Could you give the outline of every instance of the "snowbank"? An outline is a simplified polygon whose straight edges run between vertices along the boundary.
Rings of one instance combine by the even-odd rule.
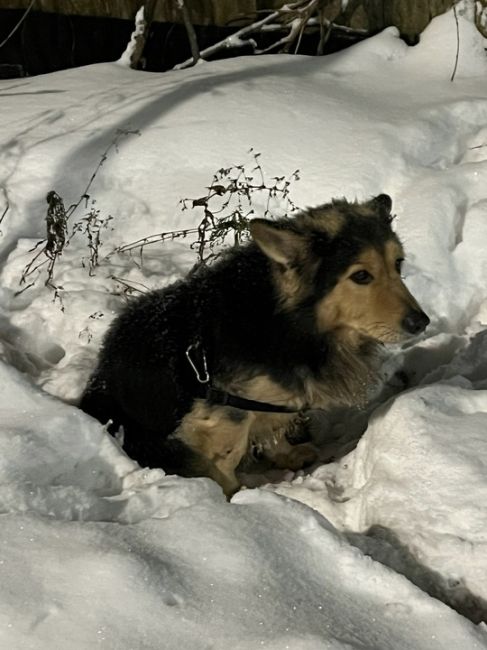
[[[0,647],[11,648],[143,648],[342,650],[352,648],[379,650],[487,648],[486,619],[487,309],[487,182],[487,66],[481,38],[465,16],[459,15],[461,50],[453,83],[457,31],[452,12],[433,21],[415,48],[404,45],[393,28],[344,52],[323,58],[276,56],[232,59],[165,74],[138,73],[117,64],[103,64],[34,78],[0,82],[0,215],[9,207],[0,225]],[[337,196],[362,199],[384,191],[393,196],[397,230],[407,248],[406,281],[432,319],[426,338],[395,352],[386,365],[387,387],[370,413],[339,413],[317,418],[324,459],[331,448],[336,459],[307,474],[237,494],[229,505],[216,485],[205,479],[183,479],[137,467],[100,426],[73,406],[93,365],[102,334],[125,300],[127,286],[144,288],[167,285],[191,267],[195,256],[183,240],[146,249],[143,266],[136,255],[112,254],[116,247],[153,234],[198,223],[198,210],[181,211],[180,199],[201,197],[217,169],[251,161],[250,148],[259,153],[267,178],[301,172],[291,189],[297,206],[313,205]],[[104,151],[108,156],[89,188],[90,199],[71,220],[81,220],[92,207],[101,218],[100,264],[91,277],[86,239],[78,232],[56,263],[53,278],[59,293],[44,285],[45,265],[19,285],[21,275],[45,229],[46,193],[55,189],[67,206],[80,199]]]

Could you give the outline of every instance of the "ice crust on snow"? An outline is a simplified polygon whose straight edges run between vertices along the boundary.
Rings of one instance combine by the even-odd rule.
[[[432,21],[416,47],[408,47],[392,28],[339,54],[318,58],[277,56],[243,57],[161,75],[136,72],[117,64],[103,64],[19,81],[1,81],[0,215],[8,204],[0,235],[0,649],[105,648],[121,650],[166,648],[312,650],[415,650],[487,648],[486,621],[487,371],[487,95],[485,45],[464,11],[458,10],[460,49],[455,81],[450,82],[456,55],[456,20],[451,12]],[[301,179],[292,190],[298,206],[322,203],[340,195],[361,200],[384,191],[393,197],[396,228],[406,247],[405,280],[433,321],[424,339],[394,352],[384,367],[386,388],[367,413],[317,414],[318,437],[338,460],[266,485],[271,475],[258,477],[261,487],[240,491],[228,505],[217,485],[206,479],[184,479],[137,467],[100,425],[73,406],[94,364],[102,334],[124,301],[112,276],[151,288],[171,283],[190,268],[195,258],[183,241],[147,251],[143,268],[127,255],[103,256],[119,245],[148,235],[197,223],[198,215],[179,211],[178,200],[202,195],[216,169],[242,162],[251,146],[262,155],[263,168],[272,176],[287,175],[299,167]],[[17,296],[19,277],[43,231],[46,193],[54,188],[68,205],[78,198],[118,128],[141,132],[123,137],[106,160],[89,191],[101,216],[112,215],[113,229],[104,229],[102,263],[92,278],[81,262],[89,253],[75,237],[56,264],[56,282],[63,287],[61,305],[41,280]],[[394,373],[399,369],[409,378],[407,390]]]

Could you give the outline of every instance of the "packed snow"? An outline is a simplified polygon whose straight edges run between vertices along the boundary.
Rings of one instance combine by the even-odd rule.
[[[435,650],[487,648],[487,224],[487,60],[482,39],[467,12],[457,11],[460,49],[454,78],[458,26],[452,11],[433,20],[415,47],[406,46],[393,27],[341,53],[323,57],[285,56],[243,57],[161,74],[134,72],[118,61],[31,78],[0,82],[0,649],[146,649]],[[322,461],[307,472],[250,471],[243,477],[247,485],[228,504],[218,486],[207,478],[185,479],[138,467],[100,425],[75,407],[94,362],[104,331],[133,291],[163,286],[182,276],[197,259],[187,239],[147,246],[142,260],[136,254],[114,253],[115,248],[164,231],[194,227],[202,217],[198,208],[182,210],[181,199],[203,197],[217,169],[254,164],[250,149],[257,152],[267,178],[300,174],[290,187],[294,203],[302,208],[338,197],[361,200],[386,191],[394,199],[395,227],[406,248],[405,281],[433,322],[421,339],[390,351],[383,370],[384,385],[367,410],[316,413],[312,422]],[[70,229],[96,209],[101,240],[98,266],[91,268],[86,234],[77,231],[55,264],[51,286],[46,286],[46,263],[19,283],[26,266],[43,247],[37,243],[45,236],[46,194],[55,190],[67,207],[87,195],[70,219]],[[255,215],[265,210],[265,199],[255,194]]]

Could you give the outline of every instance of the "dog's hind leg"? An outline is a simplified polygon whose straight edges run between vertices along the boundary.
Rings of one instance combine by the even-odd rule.
[[[191,475],[197,476],[202,475],[210,477],[220,485],[228,498],[239,489],[240,484],[235,474],[235,470],[248,449],[249,431],[253,417],[250,413],[229,407],[210,405],[203,401],[196,399],[191,410],[182,420],[174,435],[186,445],[194,454],[194,460],[190,469]]]

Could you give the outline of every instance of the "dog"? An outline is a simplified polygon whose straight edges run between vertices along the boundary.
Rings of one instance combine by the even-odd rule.
[[[240,487],[235,470],[252,445],[259,445],[275,464],[295,470],[314,461],[317,454],[309,444],[289,444],[306,419],[301,414],[309,409],[326,409],[341,405],[363,405],[378,371],[378,350],[383,344],[396,343],[422,332],[430,321],[400,278],[404,249],[391,227],[391,198],[383,194],[362,203],[339,200],[300,212],[295,217],[269,220],[257,218],[248,223],[252,241],[224,253],[212,266],[201,266],[182,281],[135,298],[110,325],[100,352],[98,364],[82,396],[80,407],[103,423],[110,422],[111,433],[123,426],[125,452],[143,466],[156,467],[184,476],[206,476],[216,480],[229,497]]]

